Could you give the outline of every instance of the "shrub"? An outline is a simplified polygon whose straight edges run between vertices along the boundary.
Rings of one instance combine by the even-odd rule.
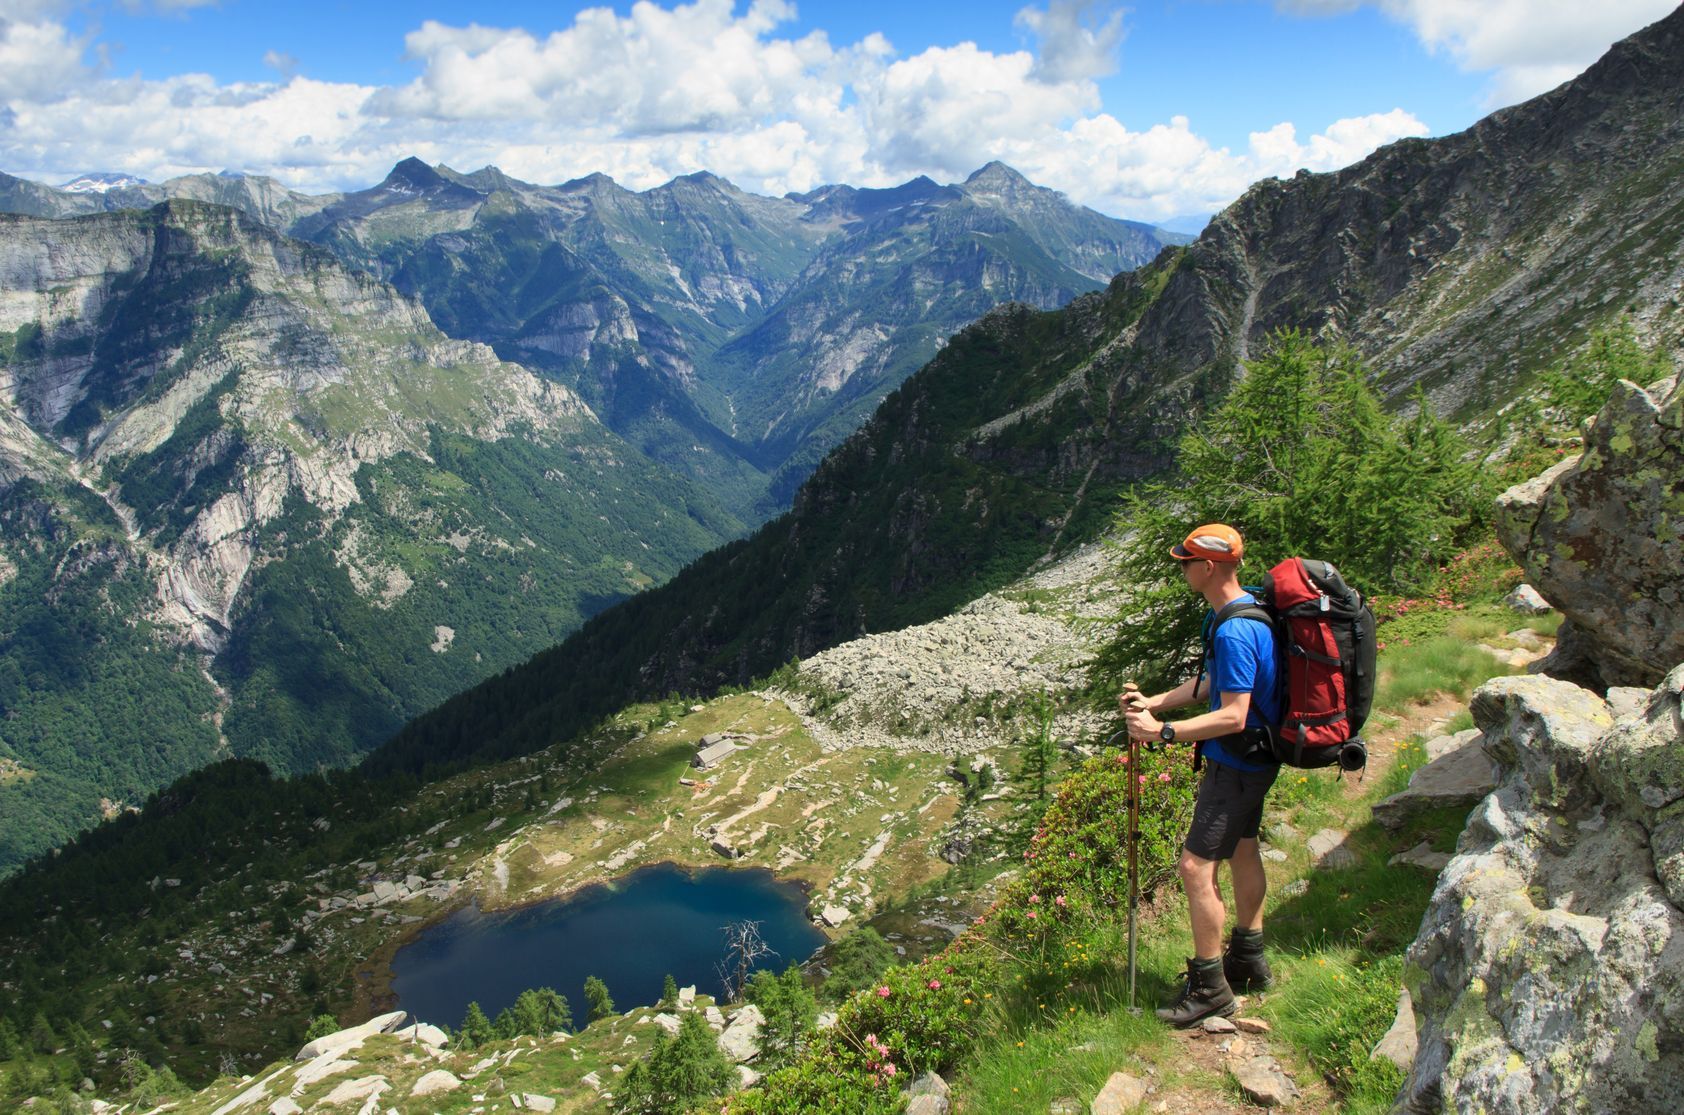
[[[729,1115],[895,1115],[905,1109],[899,1078],[882,1075],[882,1062],[868,1057],[843,1044],[832,1043],[822,1050],[765,1077],[754,1089],[733,1095],[724,1110]]]
[[[1059,786],[1024,855],[1026,870],[1020,881],[1008,888],[995,913],[997,933],[1044,942],[1075,917],[1107,917],[1127,903],[1128,891],[1127,793],[1131,776],[1140,788],[1137,864],[1143,898],[1174,877],[1196,790],[1196,776],[1191,770],[1186,747],[1158,751],[1140,750],[1140,769],[1132,772],[1126,751],[1119,750],[1088,760]]]
[[[946,951],[916,964],[889,968],[875,985],[855,994],[839,1011],[836,1032],[852,1051],[866,1060],[894,1066],[886,1075],[940,1071],[954,1063],[973,1044],[983,1017],[985,997],[991,994],[1002,977],[999,956],[993,945],[976,935],[958,940]]]
[[[312,1019],[305,1033],[305,1041],[309,1042],[336,1032],[341,1028],[337,1019],[333,1014],[322,1013]]]
[[[819,991],[820,997],[831,1003],[840,1003],[852,993],[873,983],[880,974],[896,962],[896,956],[891,945],[871,926],[863,926],[828,948],[824,962],[828,974]]]

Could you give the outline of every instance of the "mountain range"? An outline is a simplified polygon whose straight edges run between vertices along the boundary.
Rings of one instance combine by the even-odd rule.
[[[839,438],[956,326],[1001,299],[1060,303],[1162,246],[1149,230],[1081,209],[996,164],[955,188],[922,180],[888,192],[829,187],[798,199],[757,198],[705,174],[639,194],[596,176],[550,189],[525,185],[489,168],[468,176],[407,160],[370,191],[310,198],[258,177],[199,174],[155,186],[100,178],[72,191],[2,180],[0,231],[0,601],[11,620],[0,634],[0,758],[20,773],[0,784],[0,872],[218,755],[254,756],[287,773],[352,762],[425,708],[559,640],[600,609],[653,584],[765,516],[829,442]]]

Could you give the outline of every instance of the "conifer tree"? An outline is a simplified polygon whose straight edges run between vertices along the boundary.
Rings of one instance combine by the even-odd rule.
[[[687,1011],[674,1038],[668,1038],[663,1031],[656,1034],[654,1046],[646,1059],[633,1064],[621,1080],[613,1101],[613,1111],[629,1115],[662,1115],[692,1111],[700,1101],[724,1092],[732,1082],[733,1072],[713,1033],[699,1014]]]
[[[494,1039],[495,1033],[492,1024],[477,1001],[470,1001],[459,1030],[459,1043],[462,1048],[473,1049]]]
[[[669,1008],[676,1006],[678,1002],[678,988],[672,973],[667,973],[664,978],[662,994],[660,1005]]]
[[[799,1055],[816,1029],[817,1005],[814,994],[806,985],[799,968],[791,963],[780,976],[766,969],[756,970],[747,983],[747,999],[762,1011],[763,1020],[760,1042],[760,1063],[767,1070],[789,1064]]]
[[[593,1022],[614,1014],[615,1006],[608,989],[602,980],[593,975],[586,978],[584,992],[588,1008],[588,1021]]]

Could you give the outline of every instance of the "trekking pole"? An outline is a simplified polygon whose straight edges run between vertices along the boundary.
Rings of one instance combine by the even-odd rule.
[[[1129,764],[1128,787],[1129,825],[1128,868],[1130,892],[1129,898],[1127,960],[1128,966],[1129,1006],[1131,1013],[1138,1013],[1139,1009],[1136,1005],[1136,971],[1137,921],[1139,901],[1138,844],[1139,806],[1141,779],[1139,771],[1140,743],[1131,733],[1129,740]]]
[[[1126,783],[1129,899],[1127,930],[1127,955],[1129,1010],[1133,1015],[1140,1012],[1136,1004],[1137,934],[1139,895],[1138,864],[1138,835],[1140,780],[1139,770],[1140,744],[1126,729],[1116,735],[1127,735],[1127,764]]]

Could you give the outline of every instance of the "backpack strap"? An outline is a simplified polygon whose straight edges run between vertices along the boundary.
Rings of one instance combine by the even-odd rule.
[[[1226,621],[1237,618],[1251,619],[1265,624],[1273,633],[1275,629],[1274,617],[1256,601],[1235,599],[1213,613],[1207,613],[1202,634],[1203,649],[1194,688],[1195,695],[1204,678],[1206,664],[1213,659],[1216,633]],[[1263,729],[1261,738],[1251,737],[1255,729],[1247,728],[1237,735],[1245,737],[1243,741],[1255,747],[1266,745],[1273,760],[1273,736],[1267,729]],[[1194,747],[1194,769],[1198,770],[1202,762],[1202,747],[1204,743],[1217,741],[1199,741]]]

